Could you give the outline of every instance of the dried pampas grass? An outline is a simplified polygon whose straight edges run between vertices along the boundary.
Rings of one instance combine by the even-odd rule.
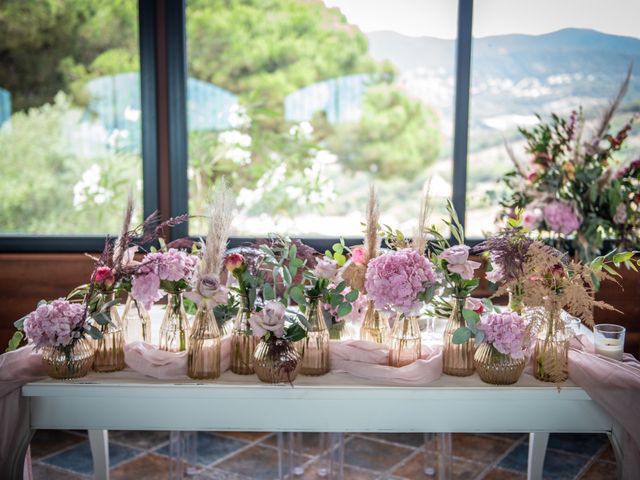
[[[223,267],[231,225],[234,200],[224,178],[222,178],[213,193],[210,209],[210,217],[207,235],[203,253],[199,268],[200,275],[205,275],[210,274],[219,275]]]

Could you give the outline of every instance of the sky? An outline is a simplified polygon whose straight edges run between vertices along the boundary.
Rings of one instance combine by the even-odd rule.
[[[515,33],[542,34],[570,27],[592,29],[606,33],[640,38],[640,0],[474,0],[474,37],[481,37]],[[326,6],[339,7],[346,16],[350,23],[357,25],[365,32],[384,30],[392,30],[408,36],[429,36],[443,38],[454,38],[456,34],[457,0],[325,0]]]

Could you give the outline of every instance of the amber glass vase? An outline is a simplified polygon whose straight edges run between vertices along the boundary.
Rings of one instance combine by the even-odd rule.
[[[198,307],[191,329],[188,345],[188,377],[196,379],[214,379],[220,376],[221,350],[221,343],[220,334],[213,311],[204,304]]]
[[[457,329],[466,325],[462,312],[464,306],[465,298],[457,297],[454,301],[452,312],[445,328],[443,340],[443,373],[454,376],[468,376],[473,374],[474,370],[474,355],[475,351],[474,340],[470,339],[462,344],[453,344],[453,334]]]
[[[177,352],[186,351],[188,348],[188,336],[190,331],[190,327],[188,317],[184,305],[182,292],[177,292],[173,293],[169,293],[168,296],[165,314],[160,329],[159,347],[162,350]]]
[[[292,343],[285,339],[270,336],[267,340],[262,339],[257,345],[255,350],[253,359],[255,372],[260,380],[266,383],[282,383],[286,382],[291,383],[297,376],[302,366],[302,358]]]
[[[544,316],[544,322],[540,330],[537,335],[533,356],[534,376],[539,380],[547,382],[561,382],[567,380],[568,376],[568,336],[565,328],[565,324],[561,317],[561,307],[554,298],[546,299],[542,313]]]
[[[110,372],[124,369],[125,365],[124,352],[125,341],[124,332],[122,328],[120,315],[116,307],[112,306],[109,310],[111,322],[107,324],[96,324],[102,335],[102,339],[94,340],[94,346],[95,356],[93,364],[93,369],[97,372]],[[101,310],[105,304],[114,300],[114,291],[98,292],[99,299],[96,307],[96,311]]]
[[[319,297],[309,297],[306,313],[309,326],[307,333],[307,337],[300,341],[296,342],[296,347],[302,358],[302,365],[300,373],[304,375],[314,376],[323,375],[329,372],[330,368],[330,336],[323,315],[321,303]]]
[[[360,330],[360,340],[368,341],[381,344],[388,344],[390,332],[389,323],[386,317],[380,314],[375,308],[373,301],[368,301],[367,308]]]
[[[80,338],[68,346],[62,347],[47,347],[42,350],[42,356],[45,367],[49,376],[55,379],[70,379],[79,378],[85,376],[91,368],[94,360],[94,348],[90,340],[84,338]]]
[[[231,335],[230,370],[234,373],[244,375],[254,374],[253,361],[253,357],[256,346],[259,340],[259,337],[254,336],[249,322],[251,312],[247,296],[240,296],[240,307],[236,317]]]
[[[482,381],[490,384],[501,385],[507,385],[516,383],[522,374],[525,367],[525,358],[515,359],[510,355],[501,353],[491,345],[485,342],[478,347],[474,355],[474,365]]]
[[[411,316],[399,315],[394,322],[391,333],[389,355],[389,365],[395,367],[400,367],[411,364],[420,358],[421,354],[421,335],[417,318],[416,316]]]
[[[125,306],[122,316],[123,329],[125,334],[125,343],[130,343],[140,341],[150,344],[151,338],[151,322],[149,314],[144,306],[129,294]]]

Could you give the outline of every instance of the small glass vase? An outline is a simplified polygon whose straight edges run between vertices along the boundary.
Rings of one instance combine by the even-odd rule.
[[[188,377],[195,379],[214,379],[220,376],[221,352],[221,345],[220,334],[215,317],[212,310],[203,304],[199,306],[194,319],[189,338],[188,349]]]
[[[474,339],[470,339],[462,344],[453,344],[453,334],[457,329],[466,325],[462,312],[466,298],[459,297],[454,299],[453,309],[445,328],[443,342],[443,373],[448,375],[457,376],[468,376],[473,374],[474,370],[474,358],[475,348]]]
[[[266,340],[262,339],[256,346],[253,356],[253,363],[256,374],[261,381],[267,383],[292,383],[300,371],[302,364],[302,358],[294,346],[290,341],[272,335]]]
[[[399,315],[394,322],[391,334],[389,357],[389,365],[395,367],[401,367],[413,363],[421,357],[421,335],[417,316],[411,316]]]
[[[303,375],[314,376],[324,375],[330,371],[330,337],[323,314],[321,303],[318,297],[313,297],[308,299],[307,312],[307,320],[309,324],[306,338],[296,342],[296,347],[302,358],[302,365],[300,373]]]
[[[107,324],[98,324],[94,325],[101,331],[102,338],[98,340],[94,340],[94,347],[95,353],[93,365],[94,372],[110,372],[124,369],[125,365],[124,351],[125,341],[124,332],[122,328],[120,317],[116,307],[112,306],[109,311],[111,322]],[[114,300],[114,292],[98,292],[99,298],[96,307],[97,311],[101,310],[105,304]]]
[[[550,299],[545,302],[545,306],[543,312],[545,316],[543,326],[537,335],[533,357],[534,375],[536,379],[547,382],[562,382],[568,379],[568,342],[569,336],[566,331],[564,322],[561,317],[562,310],[556,301]]]
[[[159,346],[161,350],[176,352],[186,351],[188,348],[188,338],[190,327],[188,317],[184,305],[183,296],[183,292],[176,292],[174,293],[169,293],[168,296],[165,314],[160,329],[159,342]]]
[[[85,338],[80,338],[67,347],[47,347],[43,348],[42,353],[43,362],[48,374],[51,378],[64,380],[84,377],[91,368],[94,360],[94,348],[91,341]]]
[[[149,343],[151,342],[151,322],[149,314],[143,304],[135,300],[129,293],[122,316],[123,329],[125,333],[125,343],[130,343],[138,341]]]
[[[387,317],[380,314],[380,312],[376,310],[373,301],[368,301],[367,308],[360,330],[360,340],[368,341],[381,344],[385,344],[389,342],[390,329]]]
[[[513,290],[509,289],[509,309],[513,312],[521,315],[523,314],[524,306],[522,299],[523,292],[522,291],[522,287],[520,284],[516,284]]]
[[[349,334],[346,321],[339,321],[332,324],[329,329],[330,340],[343,340],[347,339]]]
[[[231,336],[230,370],[234,373],[242,375],[254,374],[253,359],[254,352],[260,337],[254,337],[249,321],[252,312],[249,307],[248,298],[245,296],[241,296],[240,301],[241,305],[238,311]]]
[[[474,357],[474,366],[483,382],[496,385],[508,385],[516,383],[524,371],[525,365],[525,358],[515,359],[510,355],[501,353],[494,347],[488,343],[484,342],[476,349]]]

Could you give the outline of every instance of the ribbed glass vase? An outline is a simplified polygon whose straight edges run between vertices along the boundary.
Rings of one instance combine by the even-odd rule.
[[[565,324],[561,317],[562,310],[555,299],[551,298],[546,301],[542,313],[544,316],[544,323],[537,335],[533,356],[534,376],[539,380],[547,382],[561,382],[567,380],[568,376],[568,336],[565,328]]]
[[[49,347],[43,348],[42,353],[43,362],[48,374],[51,378],[64,380],[67,379],[79,378],[85,376],[91,368],[94,360],[94,348],[91,341],[84,338],[82,338],[65,347]]]
[[[199,306],[194,319],[189,338],[188,351],[188,377],[195,379],[214,379],[220,376],[221,371],[220,367],[221,359],[221,343],[220,334],[215,317],[212,310],[203,304]]]
[[[122,328],[120,315],[116,307],[114,306],[109,309],[111,322],[107,324],[98,324],[94,325],[101,331],[102,338],[98,340],[94,340],[94,345],[95,355],[93,365],[93,369],[97,372],[109,372],[121,370],[125,367],[124,351],[125,341],[124,332]],[[100,310],[105,304],[114,300],[114,292],[98,292],[99,299],[95,309]]]
[[[253,357],[253,363],[256,374],[261,381],[267,383],[290,383],[294,381],[302,366],[302,358],[292,343],[285,339],[278,338],[274,336],[270,336],[268,340],[260,340],[255,349]]]
[[[381,344],[386,344],[389,340],[390,330],[389,323],[386,317],[376,310],[373,301],[369,301],[367,305],[367,310],[360,329],[360,340],[368,341]]]
[[[162,324],[160,328],[159,345],[161,350],[177,352],[186,351],[188,348],[188,339],[190,328],[188,317],[184,305],[182,292],[168,293],[166,309]]]
[[[443,373],[454,376],[468,376],[473,374],[474,370],[474,357],[475,349],[474,340],[470,339],[462,344],[453,344],[453,334],[457,329],[466,325],[462,312],[465,300],[465,298],[454,298],[454,303],[452,312],[445,328],[443,340]]]
[[[296,342],[296,347],[302,358],[302,365],[300,373],[303,375],[316,376],[323,375],[329,372],[330,368],[330,336],[325,322],[319,297],[309,297],[306,313],[309,326],[307,333],[307,337],[300,341]]]
[[[254,374],[253,360],[253,356],[259,337],[254,336],[249,323],[249,319],[252,313],[249,307],[248,297],[244,296],[240,296],[240,307],[236,317],[231,335],[230,370],[234,373],[244,375]]]
[[[151,322],[149,314],[143,304],[135,300],[129,293],[122,316],[122,326],[125,333],[125,343],[130,343],[140,341],[147,343],[151,343]]]
[[[395,367],[400,367],[411,364],[420,358],[421,354],[421,335],[417,317],[411,316],[399,315],[394,322],[391,333],[389,355],[389,365]]]
[[[501,353],[491,345],[485,342],[478,347],[474,355],[474,365],[482,381],[490,384],[499,385],[507,385],[516,383],[522,374],[525,367],[525,358],[515,359],[510,355]]]

